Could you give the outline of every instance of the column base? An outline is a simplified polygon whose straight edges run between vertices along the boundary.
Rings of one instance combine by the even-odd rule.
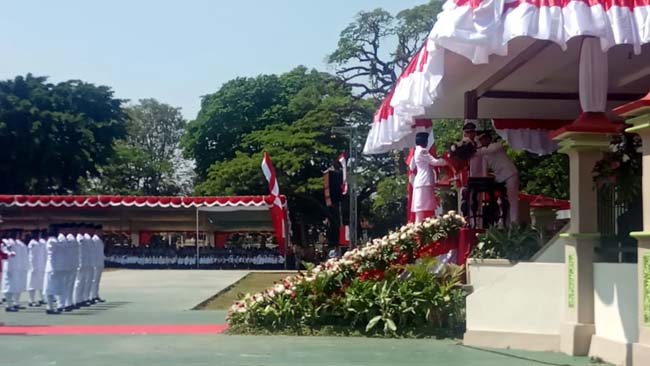
[[[591,344],[588,356],[598,358],[604,361],[615,365],[624,366],[631,366],[632,358],[632,343],[623,343],[604,338],[597,335],[593,335]]]
[[[560,332],[561,343],[560,345],[561,351],[567,354],[575,356],[588,356],[592,336],[595,334],[595,324],[563,323]]]
[[[632,366],[645,366],[650,364],[650,345],[638,343],[634,343],[632,347]]]
[[[559,334],[541,334],[531,333],[509,332],[481,330],[467,330],[463,339],[463,344],[467,346],[484,347],[507,349],[518,349],[532,351],[537,351],[558,352],[560,349],[560,338]]]

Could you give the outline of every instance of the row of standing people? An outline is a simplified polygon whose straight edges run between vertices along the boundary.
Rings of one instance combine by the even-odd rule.
[[[53,226],[46,232],[23,233],[19,231],[8,231],[0,243],[0,252],[4,258],[2,268],[2,291],[7,312],[15,312],[21,309],[21,294],[28,291],[30,308],[47,305],[46,314],[57,314],[88,306],[98,302],[103,302],[99,295],[101,277],[104,266],[104,244],[100,237],[101,227],[86,225],[81,227],[63,226]]]
[[[220,250],[201,250],[199,257],[199,267],[205,269],[255,268],[266,269],[284,268],[285,258],[275,250],[236,250],[222,249]],[[135,252],[126,250],[115,250],[106,257],[106,265],[117,267],[162,269],[166,268],[185,269],[193,269],[197,268],[195,251],[167,251],[163,253],[153,251],[152,253],[144,252]]]

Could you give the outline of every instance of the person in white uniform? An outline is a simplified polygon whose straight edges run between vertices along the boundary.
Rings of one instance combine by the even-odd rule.
[[[23,234],[19,231],[15,231],[14,240],[16,244],[15,248],[16,256],[19,264],[18,269],[18,283],[19,285],[15,294],[14,305],[21,309],[25,308],[20,306],[20,298],[23,292],[27,292],[27,286],[29,266],[29,254],[28,247],[22,239]]]
[[[16,257],[15,244],[10,241],[11,232],[10,231],[5,239],[4,237],[0,243],[0,251],[7,257],[3,267],[2,280],[2,289],[5,300],[5,310],[8,312],[18,312],[18,305],[14,305],[15,293],[19,286],[19,277],[17,273],[19,266],[19,259]]]
[[[91,298],[93,302],[106,302],[100,297],[99,292],[102,274],[104,267],[105,256],[104,255],[104,244],[101,238],[102,231],[101,233],[102,226],[96,226],[94,235],[92,236],[92,240],[94,244],[94,263],[92,285],[91,294]]]
[[[509,204],[509,220],[512,225],[518,223],[519,212],[518,208],[519,186],[520,182],[517,168],[507,154],[501,142],[494,142],[488,133],[483,133],[477,137],[481,146],[478,150],[476,154],[483,157],[488,168],[494,172],[495,180],[500,183],[504,183],[506,187]]]
[[[46,261],[44,285],[44,291],[47,301],[47,308],[46,313],[51,315],[60,314],[59,308],[62,308],[61,297],[63,285],[64,269],[62,244],[60,239],[65,240],[62,236],[58,234],[58,226],[51,226],[48,232],[48,236],[46,244]]]
[[[46,250],[46,245],[45,241],[37,237],[38,233],[34,233],[28,242],[29,258],[29,269],[27,283],[27,288],[30,300],[29,305],[30,307],[39,306],[46,304],[43,292],[43,285],[45,273],[46,259],[47,255]],[[36,300],[37,294],[40,300]]]
[[[74,309],[73,303],[74,291],[74,287],[78,270],[79,260],[79,245],[76,236],[76,229],[74,225],[69,225],[66,237],[66,273],[64,301],[64,311],[69,312]]]
[[[85,231],[85,225],[77,231],[76,238],[77,247],[75,255],[79,257],[74,286],[73,303],[75,308],[79,308],[83,306],[87,306],[87,300],[85,292],[87,282],[88,282],[89,273],[90,263],[88,256],[88,245],[85,237],[83,231]]]
[[[94,244],[91,236],[94,234],[94,226],[88,225],[83,236],[84,241],[82,247],[82,258],[85,264],[85,276],[82,293],[83,306],[90,306],[92,303],[91,291],[92,293],[92,284],[94,273]]]
[[[427,149],[429,133],[425,132],[416,133],[416,146],[414,156],[415,165],[417,170],[413,185],[412,211],[415,212],[416,219],[416,223],[420,223],[428,217],[433,216],[438,201],[435,193],[436,175],[433,166],[446,166],[445,160],[434,158]]]

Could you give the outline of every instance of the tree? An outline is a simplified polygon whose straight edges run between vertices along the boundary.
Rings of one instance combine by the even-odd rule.
[[[329,215],[324,203],[323,190],[323,173],[328,168],[339,152],[346,148],[348,142],[340,138],[332,139],[331,134],[332,127],[358,123],[372,117],[373,103],[353,98],[351,89],[338,81],[334,76],[300,67],[288,73],[277,76],[259,76],[267,80],[276,80],[277,85],[266,85],[283,96],[276,105],[265,105],[265,100],[258,104],[253,100],[247,101],[249,108],[264,116],[277,122],[266,124],[260,122],[260,127],[239,135],[239,143],[233,151],[228,152],[229,157],[213,163],[208,169],[206,177],[196,188],[196,193],[213,195],[256,194],[269,192],[260,167],[263,151],[268,151],[278,172],[278,178],[282,193],[288,196],[293,222],[303,226],[322,225],[323,219]],[[233,100],[242,100],[238,96],[232,95]],[[202,131],[191,131],[197,135]]]
[[[139,103],[126,109],[129,116],[128,133],[125,139],[116,143],[116,156],[107,164],[103,165],[99,168],[100,176],[96,179],[89,178],[84,182],[86,191],[96,193],[128,194],[135,195],[174,195],[182,191],[182,185],[191,182],[191,176],[183,176],[177,173],[182,171],[186,174],[191,162],[182,159],[180,152],[180,141],[185,131],[186,123],[180,112],[180,108],[176,108],[153,99],[141,99]]]
[[[190,122],[187,133],[183,139],[183,146],[186,156],[194,158],[196,165],[196,171],[199,181],[205,180],[210,166],[216,162],[235,158],[235,152],[241,149],[240,144],[242,137],[254,131],[263,129],[270,125],[294,120],[311,107],[308,103],[314,102],[309,100],[289,102],[290,98],[299,92],[305,95],[318,93],[320,88],[337,82],[335,78],[323,79],[321,73],[314,71],[308,72],[305,67],[298,67],[290,72],[282,75],[261,75],[254,78],[237,78],[226,83],[215,93],[203,97],[200,111],[196,120]],[[322,86],[317,84],[322,81]]]
[[[123,101],[113,97],[113,91],[108,87],[95,85],[78,80],[72,80],[56,84],[48,83],[46,77],[38,77],[29,74],[0,82],[0,148],[4,157],[0,161],[0,191],[4,193],[25,194],[71,193],[78,190],[80,177],[94,176],[98,173],[97,166],[104,164],[113,156],[115,140],[125,137],[127,117],[122,108]]]
[[[153,159],[150,153],[141,147],[130,144],[124,140],[120,140],[115,143],[115,154],[110,163],[99,167],[100,175],[96,177],[90,177],[82,180],[82,187],[84,187],[84,193],[91,194],[145,195],[165,195],[176,194],[178,189],[171,177],[173,173],[172,163],[168,161],[157,161]]]
[[[423,44],[426,36],[430,31],[435,21],[435,17],[442,9],[442,1],[430,1],[429,3],[401,11],[395,16],[380,8],[367,12],[361,12],[357,15],[356,20],[341,32],[337,49],[327,57],[328,62],[337,67],[337,74],[349,85],[360,90],[359,97],[372,97],[377,100],[382,100],[392,88],[401,72]],[[395,45],[392,50],[385,51],[385,45]]]

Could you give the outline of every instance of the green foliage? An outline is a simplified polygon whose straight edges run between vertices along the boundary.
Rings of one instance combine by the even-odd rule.
[[[323,187],[323,173],[330,165],[340,151],[346,150],[348,143],[344,138],[332,138],[331,128],[336,126],[357,125],[372,118],[373,103],[353,98],[351,90],[331,75],[300,67],[288,73],[271,77],[263,76],[243,82],[257,84],[262,79],[266,89],[273,91],[277,97],[272,104],[266,100],[257,101],[247,96],[248,91],[241,89],[232,90],[231,83],[227,83],[220,91],[209,97],[210,105],[205,101],[198,119],[194,121],[186,138],[191,139],[197,136],[212,136],[215,141],[238,141],[232,149],[222,148],[216,149],[208,155],[196,155],[198,177],[204,177],[195,188],[197,194],[213,195],[236,194],[259,194],[269,190],[260,168],[263,150],[269,152],[277,171],[281,192],[289,197],[292,215],[300,214],[303,222],[320,223],[329,214],[324,206]],[[237,110],[239,120],[224,119],[226,115],[231,116]],[[200,171],[207,161],[213,161],[204,173]],[[219,131],[221,125],[229,125],[229,130]],[[215,111],[214,105],[222,106],[225,111]],[[248,116],[241,115],[245,109],[253,112]],[[239,105],[225,105],[238,99]],[[205,146],[194,146],[199,152]],[[253,118],[256,122],[250,123]]]
[[[85,178],[81,180],[82,186],[86,194],[104,194],[137,195],[176,194],[177,188],[170,178],[174,170],[170,162],[158,162],[152,158],[148,151],[141,147],[131,145],[122,140],[115,143],[115,153],[110,163],[99,167],[100,177],[96,178]]]
[[[191,183],[187,175],[187,171],[183,172],[183,167],[187,167],[190,163],[181,159],[179,147],[180,140],[185,130],[186,122],[180,113],[180,109],[160,102],[154,99],[141,99],[138,104],[127,108],[127,112],[130,118],[128,126],[128,134],[125,139],[116,143],[114,156],[108,163],[98,167],[99,176],[86,178],[82,182],[85,193],[102,194],[156,195],[174,195],[180,193],[182,185]]]
[[[184,136],[183,143],[186,155],[196,159],[196,170],[199,180],[203,181],[208,175],[211,166],[215,163],[235,159],[237,151],[249,154],[258,153],[257,146],[248,146],[242,143],[243,138],[254,131],[263,131],[269,126],[273,125],[277,127],[291,123],[304,117],[332,93],[333,97],[344,92],[345,88],[340,86],[332,76],[314,70],[310,71],[301,66],[287,73],[280,75],[261,75],[255,78],[237,78],[226,83],[215,93],[203,97],[201,109],[196,120],[189,123],[188,133]]]
[[[497,227],[493,227],[478,236],[479,242],[477,246],[473,251],[471,257],[479,259],[507,259],[513,261],[523,261],[528,260],[538,251],[541,246],[539,233],[534,229],[525,225],[513,225],[505,229]]]
[[[407,179],[406,175],[396,175],[383,178],[376,186],[376,193],[372,200],[371,213],[371,222],[373,222],[373,233],[384,233],[391,229],[399,226],[406,221],[407,205]]]
[[[540,194],[559,199],[569,199],[569,165],[568,156],[556,152],[549,155],[540,156],[526,151],[518,151],[510,150],[510,154],[519,170],[521,191],[531,194]]]
[[[114,142],[126,135],[127,117],[122,108],[123,101],[114,98],[112,90],[105,86],[98,86],[78,80],[72,80],[56,84],[48,83],[46,77],[36,77],[29,74],[0,82],[0,145],[3,151],[3,157],[0,161],[0,192],[25,194],[70,193],[78,190],[80,177],[98,175],[97,166],[108,163],[114,152]]]
[[[631,205],[641,200],[642,153],[641,155],[642,142],[640,136],[633,134],[622,134],[614,137],[610,147],[610,151],[603,154],[603,158],[597,162],[593,170],[593,177],[595,188],[601,192],[606,193],[610,190],[615,190],[617,203]]]
[[[441,218],[430,219],[418,226],[409,224],[366,247],[346,252],[341,259],[331,259],[295,277],[290,277],[261,293],[245,295],[230,308],[228,319],[231,333],[266,333],[321,334],[320,329],[328,329],[325,333],[388,336],[456,336],[461,332],[464,320],[464,292],[460,286],[463,268],[453,265],[444,265],[437,273],[431,272],[436,260],[424,250],[439,245],[438,241],[455,236],[464,222],[462,218],[451,212]],[[419,239],[426,238],[426,242]]]

